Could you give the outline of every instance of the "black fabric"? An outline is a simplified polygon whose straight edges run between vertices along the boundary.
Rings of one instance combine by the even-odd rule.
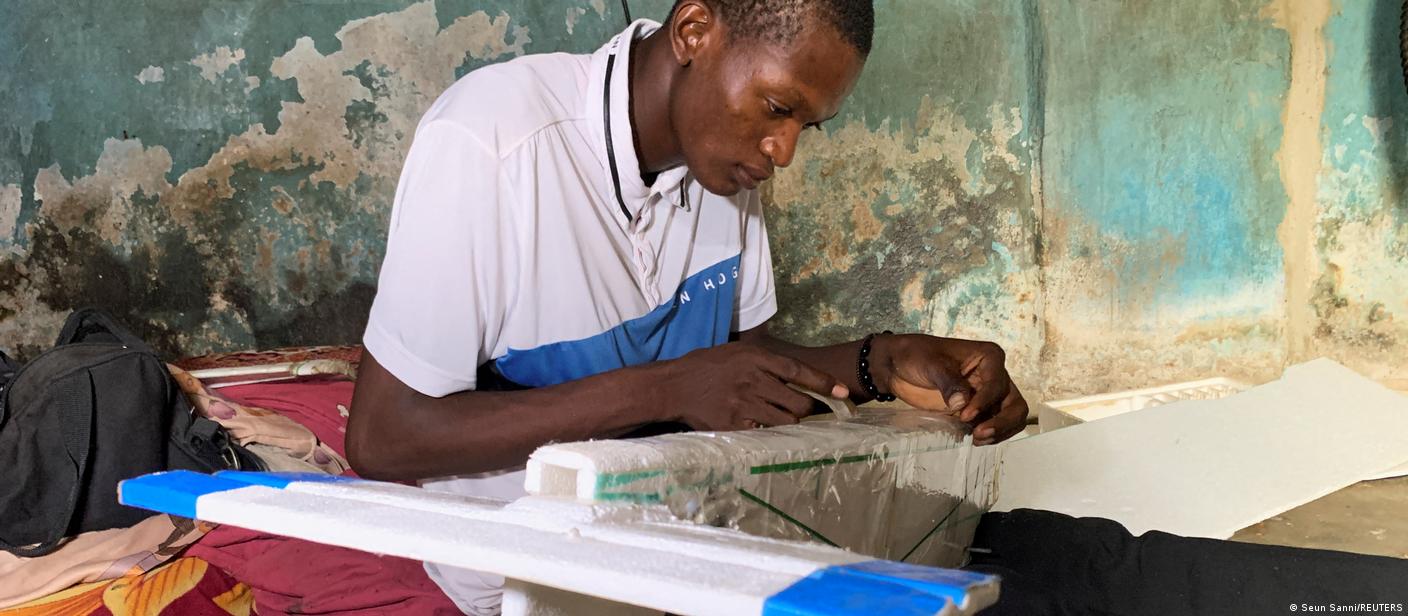
[[[1002,575],[1001,599],[983,615],[1037,615],[1290,614],[1292,604],[1309,606],[1388,604],[1390,609],[1362,610],[1400,612],[1408,605],[1408,560],[1331,551],[1262,545],[1179,536],[1154,531],[1135,538],[1116,521],[1094,518],[1076,518],[1052,512],[1020,509],[1011,512],[985,514],[977,528],[969,570]]]
[[[66,323],[55,347],[17,370],[7,358],[0,358],[0,375],[13,371],[0,392],[0,547],[27,557],[53,551],[64,537],[88,531],[130,526],[153,514],[148,511],[126,507],[116,502],[119,481],[155,471],[184,469],[208,472],[232,468],[261,468],[256,458],[231,442],[219,425],[198,416],[153,350],[101,313],[87,309],[75,312]]]
[[[476,391],[522,391],[532,388],[513,381],[502,375],[497,366],[497,359],[486,362],[476,369]]]

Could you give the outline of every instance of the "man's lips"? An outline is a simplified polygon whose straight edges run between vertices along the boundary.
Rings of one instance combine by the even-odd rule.
[[[773,174],[749,166],[741,165],[736,166],[735,175],[741,185],[748,189],[755,189],[762,182],[768,179]]]

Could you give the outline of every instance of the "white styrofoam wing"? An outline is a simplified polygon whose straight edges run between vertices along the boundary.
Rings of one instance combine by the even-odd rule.
[[[995,602],[999,583],[994,576],[885,561],[817,544],[755,537],[738,531],[679,522],[661,508],[632,505],[595,505],[562,498],[528,497],[510,503],[438,493],[396,484],[316,475],[228,472],[210,475],[175,470],[122,482],[119,498],[128,505],[307,540],[494,573],[506,577],[505,614],[549,613],[569,602],[577,613],[594,605],[597,613],[628,613],[626,606],[686,615],[749,615],[971,614]]]

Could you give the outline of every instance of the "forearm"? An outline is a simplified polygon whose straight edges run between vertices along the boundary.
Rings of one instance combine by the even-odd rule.
[[[649,368],[627,368],[551,387],[509,392],[468,391],[437,398],[426,396],[404,386],[367,354],[363,360],[349,421],[347,440],[349,457],[358,473],[378,479],[410,481],[434,477],[490,471],[521,465],[535,448],[550,442],[568,442],[621,435],[641,425],[670,420],[662,413],[666,406],[651,393]]]

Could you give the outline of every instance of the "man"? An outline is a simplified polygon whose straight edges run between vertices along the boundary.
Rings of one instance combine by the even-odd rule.
[[[1004,367],[1003,351],[992,343],[885,333],[829,347],[805,348],[769,336],[766,323],[776,310],[771,262],[757,185],[793,160],[799,134],[834,117],[859,76],[871,45],[873,14],[870,0],[678,0],[664,25],[638,20],[592,55],[531,55],[469,73],[443,94],[420,122],[400,180],[347,435],[349,456],[358,473],[371,478],[419,482],[432,489],[508,498],[522,495],[521,469],[529,453],[544,443],[619,436],[652,424],[679,422],[697,430],[733,430],[793,423],[810,412],[813,401],[786,384],[859,401],[897,396],[916,406],[956,414],[973,426],[975,443],[994,444],[1022,430],[1028,407]],[[430,566],[431,574],[465,611],[493,613],[500,579]]]
[[[431,489],[503,498],[522,496],[522,467],[530,451],[545,443],[623,435],[652,424],[676,422],[700,430],[731,430],[791,423],[810,411],[810,400],[785,384],[861,401],[895,395],[918,407],[956,414],[973,425],[974,443],[991,445],[1018,432],[1028,407],[1003,367],[1003,352],[993,344],[924,336],[883,334],[829,347],[805,348],[769,337],[766,323],[776,310],[770,256],[756,185],[793,159],[799,132],[834,117],[856,80],[870,48],[874,20],[870,0],[678,0],[664,25],[639,20],[592,55],[530,55],[470,73],[445,92],[420,123],[402,175],[347,434],[348,456],[363,477],[420,482]],[[973,567],[1003,575],[1003,597],[994,614],[1282,613],[1286,603],[1401,600],[1408,561],[1151,534],[1135,538],[1115,522],[1021,510],[985,516],[976,534]],[[426,565],[431,575],[466,613],[497,613],[501,578]]]

